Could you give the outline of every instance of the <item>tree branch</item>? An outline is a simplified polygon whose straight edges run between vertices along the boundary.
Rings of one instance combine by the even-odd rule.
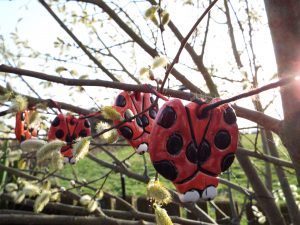
[[[59,77],[45,74],[45,73],[38,72],[22,69],[12,67],[2,64],[0,67],[0,72],[4,72],[17,74],[25,76],[33,77],[35,78],[53,82],[63,84],[67,86],[100,86],[108,88],[112,88],[122,90],[128,91],[151,92],[143,85],[136,85],[117,82],[108,81],[96,79],[97,80],[84,79],[86,80],[76,79],[72,79]],[[195,96],[190,93],[168,89],[163,89],[162,94],[169,96],[181,98],[187,100],[192,100]]]
[[[108,56],[112,57],[119,65],[128,76],[132,79],[138,84],[142,84],[141,83],[134,75],[130,73],[120,60],[114,55],[110,49],[104,42],[97,32],[96,33],[96,29],[93,29],[94,32],[98,39],[102,44],[107,52],[108,52]]]
[[[225,12],[225,13],[227,20],[228,31],[231,43],[233,54],[236,62],[239,69],[243,67],[240,57],[240,55],[237,49],[237,47],[235,39],[234,32],[230,15],[230,13],[227,0],[224,0]]]
[[[187,44],[188,40],[195,30],[200,23],[204,18],[210,11],[215,4],[216,4],[218,0],[214,0],[214,1],[209,4],[209,5],[201,15],[197,21],[195,23],[191,29],[186,36],[181,40],[181,44],[177,53],[173,61],[170,65],[168,65],[165,75],[165,77],[162,83],[162,87],[163,87],[166,81],[169,74],[173,68],[176,63],[178,63],[182,50],[184,49]],[[203,74],[205,80],[212,96],[218,96],[218,93],[215,85],[212,80],[210,75],[206,76]]]
[[[258,201],[259,205],[262,209],[270,224],[275,225],[284,225],[286,224],[284,219],[280,211],[275,202],[271,192],[268,191],[264,185],[250,160],[251,159],[247,156],[242,154],[237,154],[237,158],[241,166],[249,180],[252,186],[255,193],[255,199]]]
[[[219,183],[224,185],[228,186],[228,187],[240,192],[241,193],[242,193],[247,196],[249,196],[254,195],[252,194],[254,193],[249,190],[240,186],[240,185],[233,183],[225,179],[218,177]]]
[[[39,103],[40,103],[44,104],[50,108],[56,108],[56,106],[52,100],[50,99],[42,99],[36,98],[26,95],[21,94],[22,93],[15,92],[16,94],[20,94],[22,95],[28,99],[29,105],[35,105]],[[81,114],[85,115],[91,113],[92,111],[69,104],[61,102],[56,101],[57,104],[63,109],[80,114]],[[0,87],[0,93],[1,95],[8,91],[7,90],[7,89],[1,86]],[[1,116],[3,116],[9,113],[11,113],[11,110],[5,110],[0,113]],[[100,119],[104,119],[100,116],[99,117]]]
[[[109,163],[101,159],[100,159],[91,153],[89,153],[87,157],[93,161],[105,167],[113,170],[116,172],[118,172],[126,175],[127,177],[132,178],[136,180],[144,183],[148,183],[149,181],[149,177],[146,177],[132,172],[125,167],[121,167],[114,164]]]
[[[136,85],[123,83],[119,82],[115,82],[100,80],[87,80],[71,79],[53,76],[38,72],[22,69],[12,67],[2,64],[0,67],[0,72],[4,72],[18,74],[20,75],[33,77],[35,78],[63,84],[69,86],[100,86],[128,91],[150,92],[150,90],[143,85]],[[251,110],[241,107],[234,105],[234,109],[236,110],[237,116],[247,119],[256,123],[278,134],[279,133],[281,121],[259,112]],[[185,92],[168,89],[163,89],[162,94],[169,96],[178,98],[190,101],[194,100],[197,96],[192,93]],[[39,103],[42,100],[38,100]]]
[[[0,224],[8,224],[21,225],[25,224],[38,225],[42,224],[45,225],[54,225],[65,224],[80,225],[84,224],[89,225],[100,225],[98,224],[114,225],[118,224],[119,225],[154,225],[156,224],[143,221],[135,221],[116,219],[108,217],[80,216],[73,216],[51,215],[44,215],[40,214],[34,215],[28,215],[26,214],[22,215],[0,214]]]
[[[236,154],[240,154],[249,156],[266,161],[267,162],[274,164],[274,166],[278,166],[285,167],[289,168],[294,169],[293,163],[285,160],[283,160],[277,157],[266,155],[262,153],[257,153],[259,152],[249,150],[239,147],[238,148]]]
[[[203,58],[196,53],[192,46],[188,43],[187,42],[184,46],[184,47],[190,55],[193,61],[202,75],[210,92],[210,95],[215,96],[219,96],[217,89],[213,81],[212,80],[210,75],[203,63]],[[168,24],[169,27],[172,31],[176,37],[180,42],[184,42],[186,40],[178,29],[172,21],[171,20]],[[154,0],[147,0],[153,5],[157,5],[156,1]]]
[[[145,220],[151,222],[155,222],[155,215],[147,213],[136,211],[127,211],[115,210],[103,209],[103,212],[109,217],[111,217],[111,220],[115,220],[115,224],[119,224],[119,219],[126,220]],[[74,216],[74,215],[79,216],[88,216],[90,213],[83,207],[59,203],[55,203],[49,202],[45,208],[45,211],[49,210],[52,211],[62,213],[65,215]],[[183,218],[176,216],[170,216],[172,222],[181,224],[190,225],[208,225],[212,223],[207,223]],[[8,210],[0,210],[0,215],[10,214],[11,215],[20,214],[37,215],[32,212],[28,211]],[[34,201],[30,199],[27,199],[21,204],[26,206],[33,207]],[[5,196],[5,200],[9,200],[9,198]],[[101,217],[96,217],[99,218]]]
[[[81,2],[90,3],[98,6],[99,7],[111,17],[122,30],[126,32],[128,36],[129,36],[145,51],[151,56],[154,58],[154,57],[159,56],[158,52],[153,48],[150,46],[140,37],[119,17],[117,13],[108,6],[104,1],[100,0],[77,0],[77,2]],[[194,92],[204,94],[204,92],[202,91],[185,77],[185,76],[175,69],[173,69],[171,73],[178,80],[187,88]]]
[[[233,105],[233,107],[235,110],[238,117],[244,118],[254,122],[262,126],[266,129],[270,130],[277,134],[281,133],[280,132],[281,126],[281,120],[276,119],[265,114],[264,113],[252,110],[237,106],[238,105]]]

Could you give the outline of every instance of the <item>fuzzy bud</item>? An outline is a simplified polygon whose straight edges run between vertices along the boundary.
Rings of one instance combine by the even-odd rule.
[[[82,183],[85,184],[87,184],[87,180],[86,179],[82,179]]]
[[[164,56],[159,56],[155,57],[152,64],[152,68],[154,69],[159,67],[163,67],[167,66],[167,62],[168,64],[166,57]]]
[[[99,200],[101,200],[103,198],[104,194],[105,193],[101,190],[97,191],[96,195],[96,199]]]
[[[148,184],[147,187],[147,191],[148,197],[156,203],[159,204],[169,204],[167,203],[171,202],[171,195],[169,191],[157,180],[152,179]]]
[[[165,26],[169,23],[170,19],[170,14],[168,12],[164,11],[161,13],[161,22],[163,26]]]
[[[146,10],[145,15],[146,18],[150,18],[155,14],[158,9],[158,6],[152,6]]]
[[[11,191],[13,192],[9,192],[8,195],[13,201],[15,199],[17,195],[17,191]]]
[[[106,106],[102,107],[101,113],[104,118],[110,120],[122,120],[122,117],[120,113],[115,110],[112,106]]]
[[[18,162],[17,167],[18,165],[18,169],[23,170],[26,168],[27,162],[25,159],[20,159]]]
[[[11,192],[18,190],[18,185],[15,183],[9,183],[5,185],[5,191],[10,193]]]
[[[29,182],[27,181],[22,178],[18,177],[17,182],[17,183],[21,189],[22,187],[23,189],[24,185],[25,185]]]
[[[66,191],[66,188],[64,187],[60,187],[60,191],[62,192]]]
[[[90,203],[92,199],[91,196],[87,195],[83,195],[83,197],[82,195],[79,201],[81,205],[86,206]]]
[[[14,199],[14,203],[16,204],[20,204],[25,198],[25,193],[23,191],[19,191],[18,193],[17,191],[17,194]]]
[[[156,26],[159,26],[159,23],[155,14],[151,16],[150,19]]]
[[[73,180],[70,180],[70,185],[74,187],[76,184],[77,183]]]
[[[98,205],[97,201],[93,200],[91,200],[87,206],[87,210],[91,213],[93,212],[97,209]]]
[[[51,190],[51,194],[50,201],[52,202],[56,202],[60,201],[61,194],[60,193],[58,189],[56,188],[55,188]]]
[[[97,133],[101,133],[105,130],[110,128],[110,125],[106,122],[101,122],[103,121],[99,122],[98,122],[96,126],[96,129]]]
[[[33,184],[29,183],[24,183],[24,186],[22,190],[25,195],[30,197],[34,197],[40,194],[40,188],[37,186]]]
[[[168,214],[167,215],[167,211],[159,206],[160,205],[155,204],[153,205],[155,212],[155,217],[157,225],[173,225],[173,224]]]
[[[258,223],[261,224],[265,224],[266,220],[266,217],[264,216],[262,216],[258,218]]]
[[[31,138],[33,139],[28,139],[24,141],[20,144],[20,149],[21,147],[22,151],[27,152],[31,152],[39,150],[40,148],[46,144],[46,142],[42,140]]]
[[[20,95],[17,95],[13,100],[12,102],[11,109],[12,110],[16,112],[21,111],[22,111],[26,110],[28,106],[28,102],[27,98],[24,97]]]
[[[91,137],[87,137],[80,139],[75,145],[73,149],[74,149],[75,154],[74,156],[75,162],[76,162],[81,159],[84,158],[89,151],[89,149]]]
[[[51,195],[51,192],[47,190],[45,191],[43,191],[36,199],[34,205],[34,212],[38,213],[42,211],[47,204],[49,203]]]
[[[53,153],[52,156],[51,161],[51,165],[54,170],[59,170],[63,169],[64,165],[64,156],[58,151],[57,151]]]
[[[134,115],[131,109],[126,109],[125,113],[124,114],[125,119],[128,120],[128,119],[133,117]]]
[[[42,185],[42,189],[45,190],[50,190],[51,186],[51,181],[47,179],[48,180],[43,181]]]
[[[29,119],[29,123],[30,125],[35,124],[37,124],[40,120],[40,114],[36,111],[32,111],[34,112],[30,113]]]
[[[50,159],[52,157],[52,153],[53,153],[60,150],[61,148],[62,147],[66,145],[66,142],[59,140],[54,140],[50,142],[41,147],[37,152],[36,155],[38,163],[42,162],[47,159]]]
[[[98,137],[104,142],[109,143],[115,143],[118,139],[118,134],[116,129],[112,129],[105,132],[106,133],[102,133],[105,130],[109,129],[110,127],[110,125],[108,123],[104,122],[99,122],[98,124],[97,122],[96,128],[97,132],[102,134]]]
[[[109,137],[107,139],[107,143],[112,144],[117,142],[119,137],[118,133],[116,129],[111,129],[109,133],[110,133]]]
[[[7,156],[7,160],[10,162],[13,162],[19,160],[21,157],[22,151],[20,150],[17,150],[9,152]]]
[[[148,74],[149,70],[150,69],[146,67],[142,67],[139,71],[139,73],[141,76],[146,75]]]

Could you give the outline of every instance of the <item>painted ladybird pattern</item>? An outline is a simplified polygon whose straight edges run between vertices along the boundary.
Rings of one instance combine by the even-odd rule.
[[[16,138],[20,143],[33,137],[37,137],[38,136],[38,132],[39,126],[36,124],[30,124],[30,119],[31,115],[36,111],[34,110],[24,110],[26,111],[21,111],[16,113],[16,117],[15,132]]]
[[[236,116],[233,109],[227,104],[222,105],[203,114],[203,110],[209,103],[199,104],[192,102],[184,106],[181,100],[177,99],[173,99],[165,103],[158,113],[153,128],[150,135],[149,152],[151,160],[157,172],[167,179],[173,182],[178,192],[181,193],[180,197],[183,202],[196,201],[200,198],[207,200],[213,199],[217,193],[216,188],[218,184],[217,176],[229,168],[234,159],[237,146],[238,136],[238,128],[236,122]],[[219,100],[217,98],[211,101],[214,102]]]
[[[134,119],[123,124],[118,130],[119,134],[123,136],[136,150],[137,153],[142,154],[148,150],[148,143],[149,135],[152,129],[158,110],[157,105],[151,109]],[[133,92],[122,91],[117,97],[114,104],[114,108],[120,113],[123,118],[127,119],[141,112],[152,104],[154,100],[149,93]],[[114,125],[118,124],[122,121],[114,121]]]
[[[69,143],[73,142],[76,139],[80,137],[84,137],[92,135],[91,134],[91,130],[89,121],[81,116],[78,118],[74,117],[76,116],[70,115],[58,114],[52,122],[48,134],[48,140],[60,139]],[[74,163],[72,144],[68,144],[68,145],[61,148],[61,152],[65,158],[65,161],[70,163]]]

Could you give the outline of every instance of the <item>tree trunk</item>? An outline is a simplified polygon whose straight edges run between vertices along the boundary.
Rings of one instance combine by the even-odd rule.
[[[272,37],[278,70],[278,74],[280,78],[290,76],[299,76],[300,68],[300,0],[264,0],[269,22],[270,29]],[[299,136],[300,132],[300,82],[295,80],[293,84],[281,89],[282,105],[283,103],[284,120],[282,128],[281,137],[284,144],[288,150],[296,170],[298,182],[300,185],[300,153],[299,148],[300,144],[300,140]]]
[[[284,219],[279,209],[276,204],[272,195],[264,185],[262,181],[261,181],[259,177],[248,156],[241,154],[237,153],[237,158],[246,175],[248,178],[255,193],[255,198],[262,209],[270,225],[284,225],[286,224]]]
[[[271,193],[272,191],[272,173],[271,164],[267,162],[265,162],[265,184],[267,188]],[[260,129],[261,132],[262,146],[264,154],[269,155],[271,155],[268,153],[270,153],[268,145],[266,136],[265,129]]]
[[[288,181],[288,180],[282,167],[278,166],[275,166],[275,168],[280,184],[286,200],[288,210],[291,220],[292,224],[300,224],[300,214],[299,209],[294,197]],[[267,137],[270,153],[270,155],[274,157],[279,158],[279,154],[275,145],[273,136],[271,132],[267,130],[266,133],[266,139]]]

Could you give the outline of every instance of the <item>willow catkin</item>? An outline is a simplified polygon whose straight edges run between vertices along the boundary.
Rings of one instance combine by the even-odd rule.
[[[5,191],[8,192],[12,192],[18,190],[18,185],[15,183],[9,183],[5,185]]]
[[[107,131],[103,133],[102,132],[110,128],[110,125],[108,123],[104,122],[100,121],[102,122],[97,123],[96,127],[97,133],[102,133],[99,137],[102,141],[110,144],[115,143],[118,139],[119,136],[117,131],[116,129],[112,129]]]
[[[150,68],[146,67],[142,67],[139,71],[139,75],[141,76],[148,75],[149,71]]]
[[[161,13],[161,22],[163,26],[165,26],[169,23],[170,19],[170,14],[168,12],[164,11]]]
[[[110,133],[107,139],[106,140],[107,143],[112,144],[117,142],[119,137],[118,133],[116,129],[112,129],[111,131],[110,129]]]
[[[18,193],[17,191],[17,194],[14,199],[14,203],[16,204],[20,204],[25,198],[25,193],[23,191],[19,191]]]
[[[92,198],[92,197],[88,195],[85,195],[81,196],[81,197],[79,201],[81,205],[86,206],[91,202]]]
[[[17,168],[21,170],[25,170],[27,165],[27,160],[23,159],[20,159],[17,163]]]
[[[168,204],[170,201],[171,203],[171,195],[169,191],[158,181],[160,180],[155,180],[151,179],[147,186],[147,193],[148,197],[156,203],[159,204]]]
[[[38,163],[42,162],[46,159],[51,159],[52,155],[55,151],[59,151],[61,148],[62,147],[66,145],[66,142],[59,140],[54,140],[44,145],[37,151],[36,155]]]
[[[61,153],[60,151],[57,151],[52,154],[51,163],[51,167],[55,170],[59,170],[63,169],[64,165],[64,157]]]
[[[152,6],[146,10],[145,13],[145,17],[148,18],[152,17],[156,12],[158,10],[158,6]]]
[[[22,111],[26,110],[28,106],[28,102],[27,98],[20,95],[17,95],[12,101],[11,110],[12,110],[16,112]]]
[[[87,137],[80,139],[74,146],[74,158],[76,162],[81,159],[85,157],[88,154],[89,150],[90,143],[91,137]]]
[[[160,67],[165,67],[167,64],[168,63],[166,57],[164,56],[158,56],[156,57],[155,57],[152,64],[152,68],[154,69]]]
[[[38,139],[31,138],[33,139],[28,139],[24,141],[20,144],[20,149],[21,147],[22,151],[29,152],[37,151],[38,150],[48,142]]]
[[[42,184],[42,188],[41,186],[42,190],[50,190],[51,188],[51,181],[47,179],[43,181]]]
[[[115,109],[111,106],[105,106],[101,108],[101,114],[105,119],[112,120],[122,120],[122,117],[120,113]]]
[[[50,201],[52,202],[56,202],[60,201],[61,195],[61,194],[57,188],[53,188],[52,190],[51,188],[51,194]]]
[[[96,125],[96,131],[97,131],[97,133],[102,133],[99,137],[101,140],[106,141],[109,138],[110,135],[110,131],[104,132],[106,130],[110,128],[110,125],[107,122],[103,122],[102,121],[97,123],[97,125]],[[103,131],[104,133],[102,133]]]
[[[173,225],[173,224],[168,214],[167,215],[167,211],[159,206],[160,205],[155,204],[153,205],[155,212],[155,217],[157,225]]]
[[[48,190],[44,190],[36,199],[34,203],[34,212],[38,213],[42,211],[43,211],[44,207],[49,203],[51,195],[51,192]]]
[[[22,152],[21,150],[17,150],[13,151],[10,151],[7,155],[7,159],[9,162],[13,162],[19,160],[21,158]]]
[[[29,197],[34,197],[40,194],[40,188],[36,185],[26,182],[25,184],[24,182],[24,186],[22,190],[25,195]]]
[[[9,100],[12,96],[12,92],[6,92],[5,94],[1,95],[0,96],[0,102],[3,103]]]
[[[98,206],[98,202],[96,200],[92,199],[87,206],[87,210],[90,212],[94,212],[96,210]]]
[[[29,124],[32,125],[38,124],[40,121],[40,114],[36,111],[34,111],[30,113],[29,120]]]

